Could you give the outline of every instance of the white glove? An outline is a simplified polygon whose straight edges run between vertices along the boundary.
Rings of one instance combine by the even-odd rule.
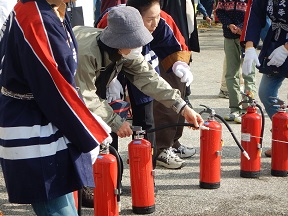
[[[172,67],[172,70],[177,77],[179,77],[182,83],[186,83],[186,86],[188,86],[192,83],[193,79],[193,75],[188,64],[184,62],[180,61],[178,61],[174,63]]]
[[[271,60],[267,63],[268,66],[275,65],[276,67],[280,67],[285,61],[288,55],[288,51],[283,44],[282,46],[281,46],[277,48],[272,52],[268,58],[269,59]]]
[[[260,64],[257,53],[256,54],[256,49],[254,47],[250,47],[245,50],[245,55],[244,60],[242,66],[242,73],[245,75],[249,75],[252,71],[252,66],[254,62],[257,66],[260,66]]]
[[[124,95],[123,88],[121,84],[117,78],[116,76],[109,84],[109,86],[106,91],[106,96],[108,103],[109,103],[115,100],[120,99],[121,99],[121,94]]]
[[[95,114],[91,112],[92,114],[98,122],[102,127],[108,134],[108,137],[101,143],[105,144],[108,143],[112,143],[112,137],[110,135],[111,131],[111,127],[108,126],[103,120],[100,116],[98,116]],[[92,166],[95,162],[98,156],[100,147],[98,144],[98,146],[89,152],[91,156],[92,164]]]

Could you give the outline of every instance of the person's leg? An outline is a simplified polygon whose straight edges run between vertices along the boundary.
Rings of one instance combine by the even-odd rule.
[[[260,99],[263,104],[266,111],[270,119],[272,120],[272,116],[277,112],[278,108],[275,106],[272,104],[276,102],[276,100],[272,98],[278,98],[278,91],[281,86],[283,81],[285,78],[284,77],[276,76],[271,76],[264,74],[263,73],[259,88],[259,93],[258,91],[259,97]]]
[[[225,38],[224,41],[224,49],[226,57],[227,62],[226,73],[226,77],[225,75],[226,80],[227,88],[229,92],[229,105],[230,111],[231,113],[240,111],[241,110],[239,104],[241,100],[240,93],[240,81],[239,72],[241,60],[240,57],[241,53],[241,49],[239,41],[239,39],[229,39]]]
[[[159,130],[155,132],[156,136],[157,160],[157,164],[169,168],[174,169],[183,167],[185,165],[184,161],[177,156],[171,148],[174,144],[177,130],[177,127],[170,127],[163,130]],[[180,114],[175,113],[172,109],[166,107],[160,103],[154,100],[153,112],[154,114],[155,128],[165,125],[173,124],[178,122]],[[185,94],[186,87],[185,83],[182,83],[180,79],[173,73],[166,73],[160,65],[161,77],[167,81],[173,88],[179,89],[181,93],[181,97],[184,98]]]
[[[73,196],[73,193],[69,193],[60,197],[44,202],[33,203],[31,204],[33,209],[37,216],[57,216],[61,215],[66,216],[78,216]]]
[[[222,73],[221,82],[220,91],[218,95],[220,98],[224,98],[229,99],[229,94],[226,83],[226,77],[225,79],[227,68],[226,57],[225,55],[223,62],[223,69]]]
[[[133,126],[141,126],[143,130],[148,130],[156,127],[154,125],[153,106],[153,101],[138,105],[135,104],[134,100],[131,100],[131,106],[133,115],[132,122]],[[154,132],[152,133],[146,133],[143,138],[147,139],[151,144],[152,149],[153,147],[153,159],[152,163],[153,165],[153,169],[155,169],[156,165],[156,151],[157,153],[156,146],[155,134]]]

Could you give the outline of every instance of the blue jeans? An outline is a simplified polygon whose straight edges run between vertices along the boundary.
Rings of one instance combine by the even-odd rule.
[[[33,208],[33,209],[37,216],[78,216],[77,210],[76,209],[74,200],[73,195],[73,193],[70,193],[46,202],[33,203],[31,204]]]
[[[260,83],[259,90],[259,97],[264,106],[265,109],[270,119],[272,120],[272,116],[278,111],[278,108],[272,105],[274,104],[276,100],[271,98],[272,97],[278,97],[278,91],[281,86],[283,81],[286,78],[278,76],[274,75],[275,76],[271,76],[264,74],[263,75]]]

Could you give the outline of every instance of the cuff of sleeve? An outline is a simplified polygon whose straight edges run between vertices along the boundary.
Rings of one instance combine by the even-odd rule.
[[[121,118],[117,113],[116,116],[112,123],[110,127],[111,127],[112,132],[115,132],[116,133],[119,129],[125,120]]]
[[[185,101],[182,99],[179,101],[178,101],[172,105],[172,108],[178,115],[182,109],[183,108],[187,105]]]

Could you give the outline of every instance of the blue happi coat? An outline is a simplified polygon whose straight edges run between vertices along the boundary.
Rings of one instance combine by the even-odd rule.
[[[69,23],[65,17],[63,24],[45,0],[23,0],[16,4],[7,21],[1,30],[0,37],[1,81],[0,108],[0,159],[10,202],[19,203],[31,203],[49,200],[79,189],[82,185],[93,186],[94,182],[92,173],[91,158],[87,152],[93,149],[106,138],[107,134],[95,119],[78,95],[74,81],[74,76],[77,65],[77,46]]]
[[[252,4],[248,7],[247,12],[245,19],[245,25],[242,32],[241,41],[243,42],[248,41],[252,41],[255,46],[257,46],[260,36],[261,29],[265,26],[266,22],[266,14],[271,20],[271,25],[266,37],[263,43],[263,47],[259,55],[259,60],[262,65],[265,59],[269,56],[274,49],[288,42],[288,0],[253,0]],[[283,71],[283,76],[288,77],[288,59],[286,59],[285,63],[278,69]],[[260,72],[266,73],[265,70],[261,70],[260,66]]]

